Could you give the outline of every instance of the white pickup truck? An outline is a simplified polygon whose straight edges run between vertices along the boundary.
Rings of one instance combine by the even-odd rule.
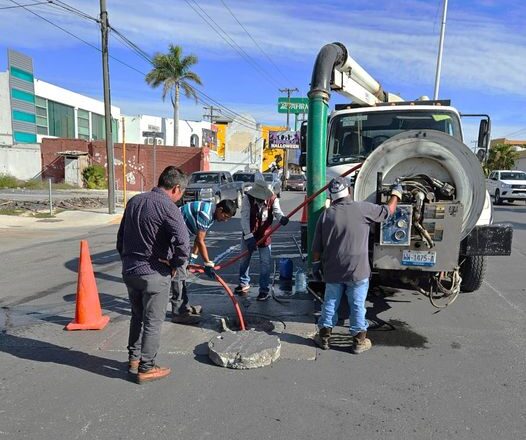
[[[526,172],[511,170],[493,170],[490,174],[487,180],[487,189],[490,195],[494,197],[494,205],[500,205],[505,201],[513,202],[515,200],[526,200]]]

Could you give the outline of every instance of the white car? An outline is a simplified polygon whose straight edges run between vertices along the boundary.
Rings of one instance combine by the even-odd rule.
[[[494,205],[500,205],[505,201],[526,200],[526,172],[522,171],[506,170],[494,170],[489,176],[487,180],[487,188],[490,195],[494,197]]]

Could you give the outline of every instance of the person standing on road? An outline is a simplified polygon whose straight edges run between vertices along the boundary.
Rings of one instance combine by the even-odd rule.
[[[258,301],[266,301],[270,296],[271,246],[271,236],[267,236],[261,244],[255,245],[271,228],[274,217],[284,226],[290,221],[282,211],[278,199],[264,181],[256,181],[251,189],[244,195],[241,212],[241,223],[242,229],[241,252],[248,251],[248,255],[241,260],[239,276],[239,284],[235,289],[236,294],[243,296],[248,296],[250,288],[250,262],[252,254],[255,250],[259,249],[260,268]]]
[[[329,192],[333,204],[323,212],[318,220],[312,245],[312,272],[314,279],[325,281],[325,295],[321,313],[318,323],[319,332],[315,335],[314,340],[321,349],[329,349],[329,339],[338,319],[337,311],[343,294],[347,296],[349,307],[350,332],[353,337],[352,353],[359,354],[370,349],[373,343],[367,337],[367,327],[365,303],[368,291],[370,273],[368,240],[369,240],[370,225],[374,222],[382,222],[395,212],[398,201],[401,199],[402,189],[400,185],[394,185],[391,190],[391,196],[386,206],[365,202],[356,202],[350,197],[348,180],[343,178],[337,178],[330,181]]]
[[[157,187],[146,193],[139,194],[131,198],[127,204],[117,235],[117,249],[121,258],[123,279],[127,287],[131,306],[131,316],[128,346],[129,360],[129,372],[137,375],[137,382],[141,383],[166,377],[171,373],[170,368],[157,366],[155,362],[160,343],[161,325],[165,318],[169,295],[171,278],[180,267],[186,264],[190,249],[189,235],[182,214],[175,204],[181,197],[187,184],[187,176],[175,166],[169,166],[160,175]],[[168,265],[161,260],[169,261]]]
[[[224,199],[214,206],[213,202],[201,201],[196,201],[185,204],[180,209],[187,228],[190,234],[195,236],[194,242],[188,263],[177,268],[175,276],[172,280],[171,289],[172,322],[191,325],[199,323],[201,317],[202,307],[199,305],[189,305],[186,282],[187,276],[187,264],[194,264],[200,254],[204,262],[204,266],[205,272],[211,279],[215,279],[214,261],[210,260],[207,247],[205,243],[205,238],[208,231],[215,221],[222,222],[230,220],[236,213],[236,206],[234,201]]]

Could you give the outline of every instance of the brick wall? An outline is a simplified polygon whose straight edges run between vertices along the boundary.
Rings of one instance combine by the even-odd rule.
[[[188,174],[198,170],[206,169],[207,163],[206,159],[208,152],[205,148],[174,147],[156,146],[156,153],[157,163],[155,180],[153,174],[153,146],[138,144],[126,144],[126,173],[127,189],[131,191],[149,190],[156,185],[158,177],[165,167],[172,165],[180,168]],[[89,153],[90,163],[95,163],[107,166],[105,141],[97,141],[91,142],[75,139],[57,139],[45,138],[41,143],[43,177],[51,178],[56,182],[64,181],[64,161],[57,153],[65,151],[81,151]],[[117,189],[123,189],[123,153],[122,144],[116,143],[114,147],[115,178]]]

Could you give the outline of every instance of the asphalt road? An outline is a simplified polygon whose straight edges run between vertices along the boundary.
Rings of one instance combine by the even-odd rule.
[[[0,253],[0,366],[0,439],[175,439],[309,439],[332,438],[395,439],[523,439],[526,423],[526,344],[525,335],[526,289],[522,272],[526,266],[526,207],[522,204],[496,206],[496,220],[511,222],[515,228],[512,257],[491,257],[485,284],[477,293],[463,294],[450,308],[437,312],[423,296],[406,290],[389,297],[371,297],[367,316],[375,325],[370,334],[375,347],[361,356],[349,355],[345,328],[338,328],[333,350],[316,353],[315,360],[280,360],[271,367],[248,371],[227,370],[211,365],[196,347],[195,354],[163,353],[161,359],[175,370],[171,377],[140,387],[123,376],[126,354],[110,345],[116,326],[126,324],[128,310],[114,243],[117,226],[89,227],[67,231],[20,231],[20,247]],[[112,324],[101,332],[64,333],[61,328],[72,317],[79,239],[88,238],[103,308],[112,313]],[[229,223],[215,227],[210,239],[213,256],[237,242],[240,222],[236,218]],[[295,221],[274,240],[274,255],[295,254],[290,235],[300,233]],[[286,213],[303,200],[303,194],[284,193],[283,204]],[[236,282],[235,267],[225,274],[229,282]],[[299,350],[310,345],[307,340],[295,340]]]

